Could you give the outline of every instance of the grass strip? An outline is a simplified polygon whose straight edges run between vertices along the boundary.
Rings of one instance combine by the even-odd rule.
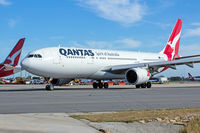
[[[200,108],[180,108],[176,109],[165,109],[147,110],[129,110],[121,111],[110,113],[89,114],[83,115],[72,115],[70,116],[76,119],[84,119],[88,120],[92,122],[133,122],[142,120],[146,121],[150,121],[155,119],[158,118],[164,120],[166,119],[171,120],[176,118],[177,119],[183,120],[186,119],[185,117],[189,116],[193,114],[198,115],[200,115]]]
[[[188,122],[184,128],[179,131],[179,133],[200,133],[200,117],[198,116]]]

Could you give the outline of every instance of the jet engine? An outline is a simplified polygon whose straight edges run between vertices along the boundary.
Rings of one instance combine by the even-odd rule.
[[[61,86],[61,85],[69,83],[71,80],[72,79],[54,79],[50,82],[54,85],[52,86]]]
[[[135,85],[139,84],[142,84],[148,82],[150,78],[150,74],[146,69],[142,68],[132,68],[128,70],[127,71],[125,75],[126,80],[130,83],[133,84],[137,84]]]

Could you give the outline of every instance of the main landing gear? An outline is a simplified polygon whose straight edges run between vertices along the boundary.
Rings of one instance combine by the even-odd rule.
[[[141,88],[139,87],[144,88],[151,88],[152,84],[151,86],[151,82],[149,82],[145,83],[136,85],[135,84],[136,88]]]
[[[108,88],[109,86],[107,82],[103,83],[100,81],[96,82],[93,82],[93,88],[95,89],[99,88],[100,89],[104,88]]]

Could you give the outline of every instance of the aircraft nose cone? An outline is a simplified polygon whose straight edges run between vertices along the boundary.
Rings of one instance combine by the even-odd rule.
[[[29,68],[30,64],[30,63],[27,59],[23,59],[25,60],[22,60],[21,64],[22,68],[26,70],[27,69]]]

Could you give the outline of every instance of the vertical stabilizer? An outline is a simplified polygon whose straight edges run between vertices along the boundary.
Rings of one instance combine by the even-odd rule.
[[[189,73],[188,72],[189,79],[192,81],[194,81],[194,77]]]
[[[176,56],[177,57],[181,57],[178,54],[179,50],[179,46],[181,33],[182,21],[181,19],[178,19],[174,28],[167,43],[165,47],[161,53],[166,55],[169,61],[170,60],[174,60]]]
[[[22,49],[25,39],[26,38],[21,38],[23,39],[20,39],[13,49],[5,60],[3,64],[8,64],[14,67],[18,65],[19,60],[21,53]]]

